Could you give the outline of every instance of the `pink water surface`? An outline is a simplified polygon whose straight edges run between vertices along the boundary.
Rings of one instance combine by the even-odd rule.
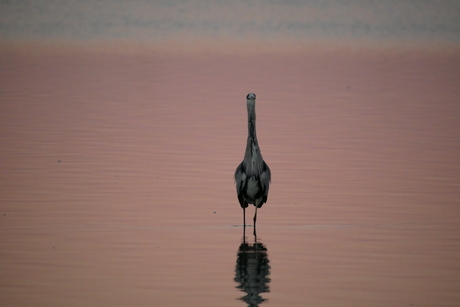
[[[257,232],[269,262],[268,291],[258,293],[266,306],[458,306],[460,299],[460,57],[456,51],[308,49],[304,51],[267,53],[170,55],[161,51],[136,53],[72,51],[57,48],[38,51],[3,48],[0,54],[0,272],[0,306],[243,306],[246,293],[237,289],[237,253],[242,241],[242,213],[236,198],[232,174],[244,155],[246,136],[245,96],[249,91],[257,94],[257,125],[260,147],[273,173],[268,202],[259,212]],[[248,242],[253,244],[252,227],[246,233]]]

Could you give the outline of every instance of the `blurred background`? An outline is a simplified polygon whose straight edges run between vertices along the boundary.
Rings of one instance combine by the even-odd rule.
[[[460,24],[459,20],[460,8],[458,1],[375,1],[361,0],[339,1],[236,1],[229,3],[221,1],[76,1],[63,3],[45,0],[40,2],[32,1],[2,1],[0,36],[4,44],[21,41],[39,41],[44,40],[69,42],[88,43],[113,41],[152,45],[156,48],[162,48],[165,44],[190,48],[199,44],[202,51],[212,48],[225,48],[236,43],[240,49],[262,51],[272,48],[290,48],[292,43],[297,47],[320,42],[325,43],[346,43],[353,46],[400,44],[425,44],[430,47],[434,45],[449,46],[457,46],[459,42]]]

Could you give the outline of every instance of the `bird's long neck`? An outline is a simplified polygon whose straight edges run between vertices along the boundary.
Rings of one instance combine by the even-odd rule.
[[[245,159],[250,159],[252,160],[256,158],[256,154],[260,154],[256,132],[256,120],[255,105],[253,104],[248,104],[248,132],[247,145],[245,155]]]

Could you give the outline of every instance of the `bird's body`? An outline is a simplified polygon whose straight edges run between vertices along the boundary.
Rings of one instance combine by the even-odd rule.
[[[243,217],[245,220],[245,210],[248,206],[248,204],[253,204],[256,208],[254,218],[254,228],[257,215],[257,208],[260,208],[267,200],[271,176],[270,169],[263,159],[258,144],[256,132],[256,124],[255,103],[256,95],[250,92],[247,96],[248,126],[248,133],[247,144],[244,159],[237,168],[234,175],[236,184],[236,189],[239,202],[243,210]]]

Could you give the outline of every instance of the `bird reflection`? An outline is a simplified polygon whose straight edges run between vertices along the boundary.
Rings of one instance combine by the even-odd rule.
[[[254,236],[254,243],[246,243],[246,237],[243,236],[243,241],[240,245],[237,254],[237,256],[234,281],[238,283],[237,289],[245,292],[247,294],[238,299],[246,302],[250,306],[257,306],[268,299],[262,298],[261,293],[265,293],[270,291],[269,288],[270,278],[268,277],[270,273],[270,268],[268,256],[268,250],[264,244]]]

